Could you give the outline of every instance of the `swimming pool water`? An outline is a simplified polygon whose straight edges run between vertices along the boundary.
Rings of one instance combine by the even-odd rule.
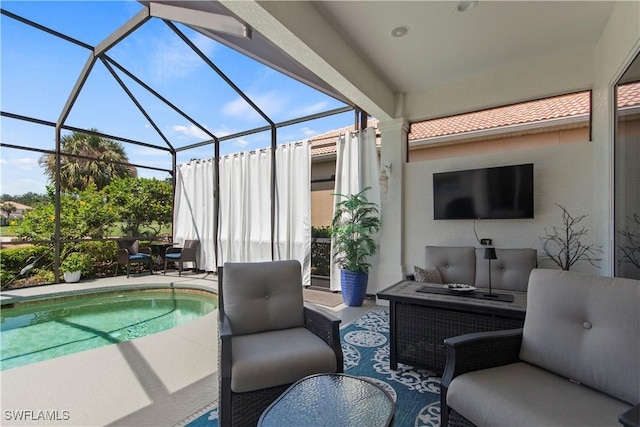
[[[0,334],[1,350],[0,371],[32,363],[149,335],[187,323],[209,313],[217,308],[217,297],[212,294],[197,293],[181,290],[115,292],[85,295],[71,299],[42,301],[37,303],[19,304],[11,308],[3,308],[0,313],[1,321],[1,330]]]

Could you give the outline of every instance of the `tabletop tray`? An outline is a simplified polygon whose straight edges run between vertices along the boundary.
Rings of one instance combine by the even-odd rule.
[[[514,298],[512,294],[495,293],[491,294],[494,296],[489,296],[483,292],[479,291],[472,291],[462,292],[450,290],[446,288],[442,288],[431,286],[426,285],[416,289],[417,292],[439,294],[449,295],[453,295],[461,297],[481,299],[497,301],[509,302],[513,302]]]

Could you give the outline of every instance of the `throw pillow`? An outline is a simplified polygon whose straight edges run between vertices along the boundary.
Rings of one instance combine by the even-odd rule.
[[[422,268],[414,265],[415,280],[419,282],[442,284],[442,279],[441,275],[439,271],[436,267],[426,268]]]

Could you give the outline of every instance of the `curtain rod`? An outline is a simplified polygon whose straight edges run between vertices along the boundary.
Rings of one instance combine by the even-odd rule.
[[[300,141],[291,143],[287,143],[278,145],[278,147],[289,146],[293,145],[294,146],[300,146],[310,143],[307,139],[304,141]],[[209,158],[205,159],[193,159],[186,163],[187,164],[195,163],[208,162],[213,161],[213,158]],[[254,154],[262,152],[267,152],[272,148],[268,147],[258,149],[256,150],[252,150],[247,153]],[[221,157],[238,156],[243,155],[248,152],[244,151],[243,152],[233,153],[228,154]]]

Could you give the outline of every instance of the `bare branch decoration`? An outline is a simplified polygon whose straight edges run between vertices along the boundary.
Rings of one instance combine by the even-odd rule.
[[[601,261],[597,254],[602,253],[601,246],[590,244],[584,244],[581,240],[588,234],[589,230],[584,226],[580,226],[580,222],[585,219],[588,215],[583,215],[575,217],[570,214],[566,208],[558,204],[557,205],[562,211],[562,227],[553,226],[552,233],[545,228],[545,236],[540,238],[543,242],[543,249],[547,259],[552,261],[563,270],[567,271],[576,263],[580,261],[586,261],[598,268],[597,262]]]
[[[634,224],[632,229],[628,223],[625,229],[618,231],[624,237],[624,243],[618,247],[622,254],[619,260],[619,265],[625,262],[630,263],[640,269],[640,215],[634,212],[633,216],[627,217],[628,222]]]

